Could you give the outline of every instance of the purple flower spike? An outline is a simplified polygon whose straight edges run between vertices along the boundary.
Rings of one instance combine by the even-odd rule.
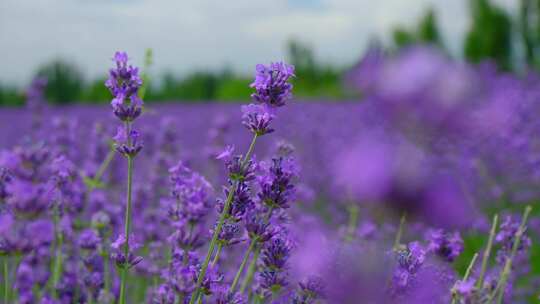
[[[294,77],[294,66],[286,64],[282,62],[272,63],[268,66],[260,64],[256,66],[256,73],[254,82],[250,86],[257,91],[250,96],[257,102],[265,104],[272,107],[280,107],[285,105],[288,100],[292,97],[292,85],[288,82],[291,77]]]
[[[117,133],[114,137],[116,151],[127,157],[134,157],[141,151],[143,147],[142,143],[140,139],[141,136],[139,132],[133,129],[129,131],[128,135],[124,127],[118,127]]]
[[[142,79],[140,78],[138,68],[128,66],[128,55],[124,52],[116,52],[113,59],[116,64],[116,68],[109,71],[109,78],[105,83],[106,87],[109,89],[113,96],[113,100],[111,102],[114,114],[122,121],[134,121],[142,112],[143,101],[138,96],[138,91],[142,84]]]
[[[460,255],[463,250],[463,241],[459,233],[460,232],[448,233],[441,229],[436,229],[428,232],[427,238],[429,242],[428,247],[428,251],[433,252],[440,256],[449,262],[453,261]]]
[[[124,247],[126,244],[126,239],[124,235],[120,234],[115,242],[110,245],[113,250],[111,254],[111,258],[115,261],[116,265],[121,268],[126,267],[130,268],[136,265],[141,262],[143,258],[140,256],[136,256],[133,252],[141,246],[137,243],[136,243],[132,235],[130,235],[129,240],[129,251],[127,260],[124,253]]]
[[[274,130],[270,128],[270,122],[276,117],[267,106],[263,104],[263,105],[250,104],[241,107],[242,113],[242,124],[248,129],[255,134],[259,136],[273,132]]]
[[[504,264],[506,260],[511,254],[512,248],[515,241],[517,231],[519,230],[520,225],[520,221],[512,218],[511,216],[506,216],[500,226],[500,230],[495,238],[495,243],[502,245],[500,249],[497,253],[497,257],[496,258],[498,263]],[[525,252],[531,245],[531,239],[524,233],[521,237],[520,244],[518,248],[518,253],[521,254]]]

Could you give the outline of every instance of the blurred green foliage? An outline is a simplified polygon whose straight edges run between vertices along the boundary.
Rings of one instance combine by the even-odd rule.
[[[472,24],[465,38],[464,55],[470,62],[477,63],[486,59],[490,59],[496,62],[499,67],[505,70],[511,69],[512,46],[511,48],[512,39],[511,19],[503,10],[486,0],[470,0],[470,7]]]
[[[54,103],[63,104],[80,101],[82,92],[85,85],[82,74],[76,65],[61,59],[58,59],[46,64],[39,68],[37,75],[47,78],[47,85],[45,90],[45,94],[48,100]]]
[[[520,72],[528,67],[540,68],[540,0],[520,0],[519,10],[515,12],[508,12],[498,6],[491,0],[469,0],[470,21],[463,43],[463,58],[472,63],[478,63],[488,60],[493,61],[502,70]],[[171,73],[166,73],[157,79],[149,79],[148,70],[152,62],[152,53],[149,49],[146,54],[142,75],[147,85],[141,93],[146,101],[180,101],[184,102],[229,101],[247,101],[252,91],[249,87],[252,75],[240,75],[228,69],[213,71],[195,71],[181,78]],[[353,96],[343,84],[342,78],[348,67],[338,67],[324,63],[317,59],[313,48],[297,40],[290,40],[287,46],[287,61],[295,65],[297,77],[293,80],[296,98],[334,100],[338,101]],[[79,68],[73,63],[61,59],[57,59],[40,67],[36,74],[46,76],[48,80],[46,95],[50,102],[61,104],[74,102],[97,103],[109,103],[110,95],[104,85],[105,78],[95,80],[85,81]],[[396,27],[392,33],[393,43],[389,48],[395,51],[416,44],[431,44],[445,51],[446,47],[438,26],[437,13],[430,8],[413,27]],[[17,106],[24,103],[24,94],[20,88],[0,83],[0,105]]]
[[[437,23],[437,18],[433,9],[429,9],[422,18],[415,29],[409,30],[401,27],[394,29],[392,37],[395,45],[398,49],[415,44],[431,44],[443,48],[441,36]]]

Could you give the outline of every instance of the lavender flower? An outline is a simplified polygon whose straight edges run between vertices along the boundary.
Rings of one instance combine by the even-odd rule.
[[[449,262],[453,262],[461,253],[463,250],[463,240],[458,232],[450,233],[446,232],[440,229],[429,230],[427,238],[429,243],[428,246],[428,251],[433,252],[440,256]]]
[[[299,283],[299,287],[292,299],[292,304],[308,304],[315,303],[319,299],[325,298],[324,291],[324,283],[321,277],[312,276],[306,280]]]
[[[135,242],[134,238],[131,234],[129,240],[127,243],[124,234],[120,234],[116,240],[116,241],[111,244],[111,248],[114,251],[111,253],[111,257],[119,268],[130,268],[136,265],[141,262],[143,258],[134,254],[134,251],[138,249],[141,246]],[[127,259],[124,251],[125,245],[129,242],[129,251]]]
[[[270,126],[271,121],[276,117],[266,105],[249,104],[241,107],[242,113],[242,124],[249,130],[258,136],[261,136],[270,133],[274,131]]]
[[[290,207],[289,203],[294,195],[294,186],[292,182],[293,174],[290,170],[286,170],[283,165],[284,163],[283,158],[273,158],[271,166],[268,171],[268,176],[260,181],[261,192],[257,195],[262,203],[271,208],[288,208]]]
[[[265,268],[276,270],[284,270],[289,257],[292,246],[289,240],[285,239],[282,237],[277,236],[268,242],[267,242],[261,253],[261,261]]]
[[[110,70],[109,74],[109,78],[105,83],[106,86],[110,91],[114,97],[111,103],[115,115],[122,121],[132,121],[139,117],[142,112],[143,101],[138,96],[138,91],[142,84],[142,80],[139,76],[138,69],[129,65],[128,67],[128,55],[124,52],[116,52],[113,59],[116,64],[116,68]],[[127,104],[125,100],[129,100]]]
[[[135,130],[131,129],[132,130],[127,131],[125,127],[118,127],[117,132],[113,139],[114,139],[116,151],[123,155],[127,157],[134,157],[142,150],[143,146],[140,138],[141,136],[139,132]]]
[[[229,177],[232,181],[236,181],[245,182],[253,180],[255,178],[254,171],[254,164],[252,160],[248,160],[244,164],[242,155],[236,155],[229,158],[223,157],[226,166],[229,173]]]
[[[256,212],[251,212],[246,214],[245,219],[245,226],[251,240],[256,238],[259,242],[265,242],[269,240],[273,237],[276,232],[265,219],[265,218]]]
[[[222,288],[217,291],[217,292],[214,297],[215,297],[214,303],[217,304],[244,304],[248,302],[246,300],[241,294],[237,293],[233,293],[229,292],[227,288]]]
[[[288,100],[292,97],[292,85],[288,82],[291,77],[294,77],[294,67],[282,62],[275,63],[272,63],[268,66],[260,64],[256,66],[256,73],[254,82],[250,86],[256,90],[256,92],[250,96],[256,101],[274,107],[280,107],[285,105]]]
[[[423,264],[426,258],[426,250],[417,242],[412,242],[407,245],[407,248],[399,250],[397,253],[397,260],[398,264],[393,276],[393,284],[398,290],[406,288],[411,280],[419,270]]]
[[[500,226],[500,229],[495,238],[495,243],[499,244],[501,247],[497,254],[497,260],[500,264],[504,264],[507,258],[510,256],[514,242],[516,238],[516,233],[519,229],[520,225],[520,222],[513,219],[509,216],[506,216]],[[531,245],[531,239],[524,233],[521,238],[520,244],[518,248],[518,253],[522,253],[526,251]]]
[[[253,208],[254,203],[251,197],[250,190],[249,186],[244,182],[239,182],[237,186],[233,195],[230,208],[227,216],[233,220],[237,221],[241,220],[248,209]],[[217,209],[219,213],[223,212],[224,207],[224,203],[225,203],[223,199],[217,199]],[[229,189],[224,187],[224,197],[229,197]]]

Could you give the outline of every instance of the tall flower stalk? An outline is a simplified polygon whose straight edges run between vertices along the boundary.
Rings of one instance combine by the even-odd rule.
[[[497,301],[495,302],[499,304],[503,302],[503,298],[510,273],[512,269],[512,264],[515,257],[522,241],[523,236],[526,230],[526,226],[529,215],[532,210],[531,206],[527,206],[525,209],[520,226],[516,232],[510,255],[507,258],[504,267],[497,285],[492,295],[492,299],[496,297]]]
[[[479,276],[476,287],[479,289],[483,286],[484,277],[486,272],[493,243],[494,238],[495,236],[498,223],[498,215],[495,215],[493,219],[492,224],[490,231],[489,237],[488,238],[488,242],[484,251],[483,256],[480,273]]]
[[[223,204],[221,212],[210,242],[207,253],[198,276],[195,288],[189,303],[194,304],[199,299],[201,291],[201,285],[205,278],[208,268],[211,259],[219,237],[226,219],[229,214],[232,202],[238,185],[248,179],[251,168],[251,157],[258,137],[275,131],[270,128],[270,123],[275,117],[275,109],[285,105],[292,95],[292,85],[288,82],[290,78],[294,76],[294,67],[283,63],[273,63],[268,66],[262,65],[257,65],[254,82],[250,86],[256,90],[251,96],[256,103],[247,105],[242,107],[242,124],[254,134],[250,145],[244,157],[235,159],[228,162],[230,182],[227,193],[227,197]],[[248,250],[247,256],[255,245],[253,241]],[[238,283],[239,277],[237,273],[235,280],[234,286]],[[247,262],[247,257],[245,257],[243,263],[244,267]],[[243,268],[242,266],[239,273]]]
[[[114,138],[116,151],[126,157],[128,166],[125,214],[124,225],[124,236],[120,235],[118,239],[115,243],[123,248],[122,253],[115,253],[115,259],[117,264],[121,269],[120,304],[126,303],[128,269],[140,262],[140,258],[135,258],[130,251],[130,244],[132,237],[130,234],[132,213],[132,190],[134,159],[143,147],[140,141],[140,135],[133,127],[133,122],[142,112],[143,100],[138,96],[138,92],[142,84],[142,80],[139,76],[138,69],[128,64],[128,55],[124,52],[116,52],[113,59],[116,63],[116,67],[110,70],[109,77],[105,84],[109,89],[113,95],[113,99],[111,103],[114,115],[123,122],[123,126],[119,127],[117,134]]]
[[[189,303],[193,304],[200,295],[200,287],[206,275],[210,261],[214,252],[214,249],[218,241],[218,238],[223,228],[226,218],[229,213],[235,190],[238,184],[238,180],[245,180],[245,172],[258,137],[257,133],[255,133],[247,152],[239,164],[238,167],[240,174],[235,176],[233,181],[228,190],[228,194],[226,199],[216,227],[213,232],[212,238],[209,245],[208,250],[197,279],[195,290],[192,295]]]

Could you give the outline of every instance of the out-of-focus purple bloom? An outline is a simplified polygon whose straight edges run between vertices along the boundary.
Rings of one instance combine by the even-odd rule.
[[[242,124],[249,130],[258,136],[261,136],[270,133],[274,131],[270,126],[271,122],[275,117],[270,108],[264,104],[263,105],[257,104],[249,104],[241,107],[242,113]]]
[[[213,303],[218,304],[244,304],[248,302],[246,300],[241,294],[237,293],[232,293],[228,291],[228,288],[221,288],[215,293],[214,297],[215,299]]]
[[[459,297],[462,302],[466,303],[470,303],[473,299],[473,295],[475,291],[475,285],[476,281],[473,279],[469,279],[465,281],[461,280],[457,282],[456,283],[453,289],[453,291],[457,297]]]
[[[84,249],[90,250],[94,250],[98,247],[97,246],[101,241],[101,240],[95,231],[91,229],[84,229],[79,235],[78,243],[81,248]]]
[[[516,239],[516,234],[520,227],[520,222],[514,219],[510,216],[506,216],[500,225],[500,229],[495,238],[495,242],[501,246],[497,253],[497,261],[501,264],[505,263],[506,259],[510,256],[512,249],[514,243]],[[518,253],[523,253],[530,247],[532,243],[530,238],[524,233],[521,237],[520,243],[518,249]]]
[[[9,172],[6,168],[0,167],[0,204],[6,203],[5,202],[5,201],[9,194],[6,189],[6,183],[8,183],[11,179]]]
[[[288,82],[291,77],[294,77],[294,67],[282,62],[275,63],[272,63],[268,66],[260,64],[256,66],[256,73],[254,82],[250,86],[257,91],[251,95],[252,99],[260,103],[263,103],[269,106],[278,107],[285,105],[288,100],[292,97],[292,85]]]
[[[151,294],[151,299],[149,303],[154,304],[174,304],[175,302],[175,294],[171,287],[169,285],[165,284],[160,284]]]
[[[396,254],[398,265],[393,277],[393,285],[398,289],[402,289],[406,287],[411,279],[418,271],[423,264],[426,258],[426,250],[417,242],[412,242],[408,244],[406,249],[400,249]]]
[[[105,229],[109,226],[111,222],[111,218],[110,217],[106,212],[102,211],[98,211],[92,215],[91,220],[92,227],[100,231],[104,231],[102,230]]]
[[[324,282],[322,278],[314,276],[312,276],[307,279],[298,283],[299,287],[292,299],[292,304],[308,304],[315,303],[319,299],[323,299],[325,296],[324,290],[325,290]]]
[[[171,192],[176,201],[170,207],[169,214],[174,215],[193,224],[199,221],[211,211],[211,202],[212,187],[208,181],[203,176],[187,167],[183,162],[179,162],[176,166],[174,166],[169,169],[170,179],[172,186],[172,190]]]
[[[449,262],[453,261],[460,255],[463,250],[463,241],[458,231],[452,233],[446,232],[442,229],[433,229],[427,232],[428,247],[427,250],[435,253],[443,258]]]
[[[44,184],[40,184],[36,185],[24,180],[18,179],[8,183],[7,189],[9,196],[8,202],[18,214],[25,214],[31,217],[36,217],[43,213],[51,204],[53,197],[53,192],[51,186]]]
[[[230,161],[233,157],[233,153],[235,149],[235,147],[231,145],[227,145],[224,150],[219,153],[216,157],[216,159],[225,161],[226,162]]]

